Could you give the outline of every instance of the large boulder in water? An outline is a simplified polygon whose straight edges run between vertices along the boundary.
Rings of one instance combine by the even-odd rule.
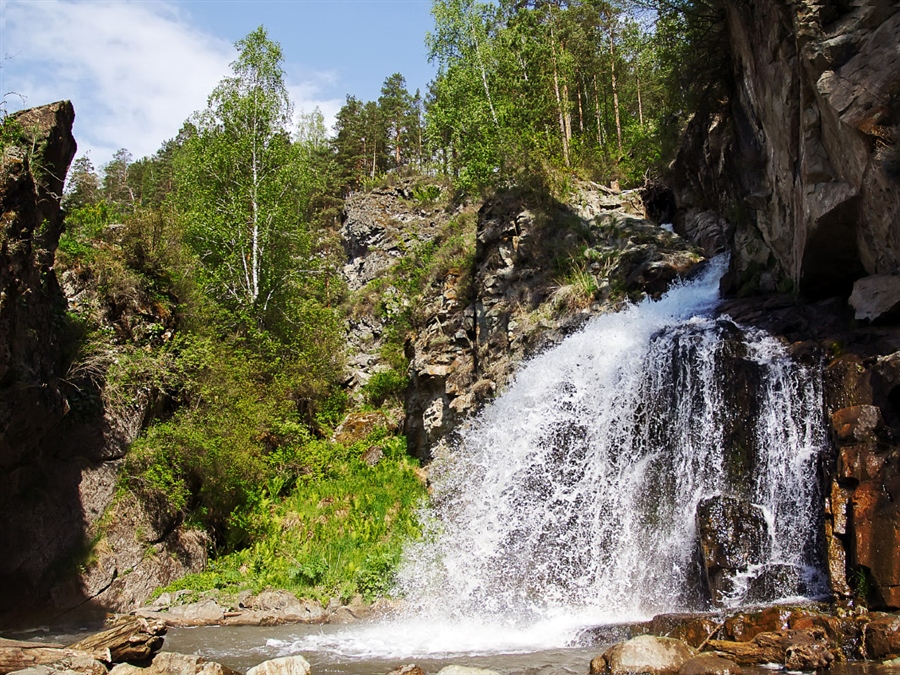
[[[590,665],[590,674],[631,675],[641,673],[648,673],[654,675],[675,675],[683,664],[695,656],[695,651],[682,641],[669,638],[643,635],[610,647],[604,654],[593,659]]]
[[[751,566],[763,564],[770,555],[770,539],[767,525],[762,509],[744,500],[732,497],[719,495],[702,500],[697,506],[696,517],[703,577],[713,603],[721,607],[737,590],[734,580],[735,575],[746,572]]]

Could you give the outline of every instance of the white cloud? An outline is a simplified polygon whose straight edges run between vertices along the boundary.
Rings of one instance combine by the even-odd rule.
[[[205,107],[207,97],[221,78],[229,73],[229,64],[236,56],[232,44],[193,27],[176,7],[161,1],[148,2],[35,0],[3,0],[0,4],[0,39],[3,61],[0,70],[0,88],[3,94],[12,90],[27,97],[26,106],[38,105],[62,99],[72,99],[76,112],[75,134],[81,155],[88,151],[96,167],[106,163],[118,147],[127,147],[136,158],[154,153],[165,139],[174,137],[191,112]],[[330,122],[340,102],[317,99],[322,76],[314,76],[307,82],[289,85],[297,109],[319,106]],[[10,96],[5,99],[9,111],[23,107],[17,97]]]

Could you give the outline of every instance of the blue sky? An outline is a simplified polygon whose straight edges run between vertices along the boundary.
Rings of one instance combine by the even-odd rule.
[[[96,166],[101,167],[119,147],[128,148],[136,158],[153,153],[163,141],[174,136],[185,119],[194,111],[205,106],[207,96],[219,80],[230,73],[228,65],[237,56],[232,44],[262,23],[284,50],[286,80],[297,111],[320,107],[329,124],[349,93],[367,101],[378,97],[383,80],[395,71],[405,75],[411,93],[418,87],[424,92],[435,71],[427,62],[424,38],[431,25],[429,0],[15,0],[0,0],[0,88],[7,112],[66,98],[73,100],[76,111],[75,133],[80,155],[87,153]]]

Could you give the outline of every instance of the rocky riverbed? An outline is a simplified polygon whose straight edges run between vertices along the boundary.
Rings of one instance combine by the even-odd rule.
[[[371,650],[366,654],[362,639],[347,640],[379,625],[388,629],[403,626],[384,616],[352,627],[321,622],[347,620],[338,612],[322,612],[314,625],[307,617],[290,619],[295,611],[282,593],[272,593],[246,599],[251,608],[282,601],[282,613],[246,615],[244,625],[229,624],[227,616],[199,627],[171,628],[155,617],[124,615],[112,617],[108,628],[98,633],[56,635],[57,644],[49,634],[27,641],[0,640],[0,673],[47,675],[58,672],[127,675],[173,673],[213,675],[247,671],[249,675],[336,673],[410,675],[489,675],[493,673],[547,673],[574,672],[616,675],[639,672],[657,675],[734,675],[756,672],[758,668],[804,671],[829,669],[838,672],[888,672],[900,667],[900,615],[809,605],[767,607],[749,611],[701,614],[660,615],[647,622],[600,626],[583,630],[565,647],[497,653],[485,648],[457,654],[422,651],[409,635],[407,653]],[[190,614],[195,627],[200,624],[201,608],[212,601],[191,604],[171,626]],[[276,627],[262,622],[274,619],[278,623],[296,622]],[[403,633],[394,635],[397,645],[405,642]],[[335,647],[343,636],[344,648]],[[249,625],[252,617],[261,623]]]

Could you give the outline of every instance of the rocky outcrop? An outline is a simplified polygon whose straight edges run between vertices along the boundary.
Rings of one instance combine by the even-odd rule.
[[[41,520],[60,516],[70,528],[73,516],[79,522],[78,469],[73,467],[64,478],[49,477],[48,464],[53,463],[52,450],[42,444],[69,409],[61,387],[66,302],[53,271],[54,255],[62,228],[60,204],[64,178],[77,147],[71,133],[75,113],[70,102],[61,102],[11,115],[3,125],[19,136],[19,142],[5,145],[0,160],[0,354],[0,472],[4,477],[4,488],[0,493],[0,549],[5,552],[0,561],[0,586],[14,593],[0,602],[18,602],[34,591],[54,560],[51,542],[45,541]],[[35,502],[42,505],[46,491],[55,491],[60,510],[42,510],[41,518],[22,517],[35,511]],[[63,540],[72,543],[72,538],[62,531]]]
[[[357,394],[377,372],[389,369],[382,356],[385,339],[399,316],[411,314],[413,326],[404,349],[409,360],[405,431],[412,454],[429,460],[434,444],[445,438],[459,423],[507,384],[517,364],[580,327],[590,315],[619,308],[625,299],[660,295],[674,280],[686,275],[704,257],[683,239],[643,219],[640,194],[624,193],[591,183],[579,184],[567,206],[544,194],[515,190],[499,193],[478,208],[464,205],[436,206],[416,200],[417,184],[410,179],[393,186],[353,195],[347,200],[341,232],[348,261],[343,270],[354,308],[348,321],[349,370],[346,385]],[[398,268],[430,260],[435,255],[444,268],[418,270],[427,282],[423,292],[415,298],[399,281]],[[440,258],[452,248],[451,260]]]
[[[900,13],[896,3],[878,0],[849,3],[773,0],[748,3],[725,0],[725,18],[734,80],[725,107],[708,106],[694,116],[673,171],[678,212],[676,229],[712,248],[727,242],[733,253],[730,287],[734,292],[793,288],[810,297],[848,293],[855,280],[868,275],[895,275],[900,269],[900,183],[890,161],[900,137]]]
[[[736,595],[735,578],[737,574],[746,574],[750,568],[758,566],[768,559],[771,546],[767,524],[762,509],[744,500],[731,497],[717,496],[702,500],[698,505],[696,518],[703,575],[703,579],[715,606],[723,606],[729,598]]]
[[[625,200],[576,195],[571,208],[546,197],[518,192],[501,193],[482,205],[478,213],[474,259],[470,269],[454,269],[435,282],[420,313],[420,327],[408,344],[410,386],[406,398],[406,433],[411,452],[424,459],[431,458],[432,448],[480,405],[504,389],[521,361],[556,343],[580,327],[592,315],[618,309],[626,299],[660,295],[675,279],[685,276],[704,258],[681,238],[623,210]]]
[[[6,590],[0,600],[0,616],[13,609],[12,620],[22,617],[34,604],[51,605],[56,612],[76,607],[92,599],[110,608],[123,609],[145,600],[156,586],[206,564],[205,538],[182,529],[163,506],[155,511],[128,501],[115,505],[115,513],[107,513],[114,501],[119,468],[128,448],[148,421],[165,406],[165,396],[150,381],[114,391],[104,385],[108,370],[131,350],[149,348],[171,338],[176,324],[172,297],[168,305],[157,295],[135,287],[108,289],[85,267],[60,265],[55,255],[64,223],[60,203],[66,171],[76,148],[71,132],[75,112],[68,101],[11,114],[4,123],[6,143],[0,166],[0,395],[0,473],[5,481],[0,496],[0,586]],[[97,325],[110,341],[80,350],[83,325]]]

